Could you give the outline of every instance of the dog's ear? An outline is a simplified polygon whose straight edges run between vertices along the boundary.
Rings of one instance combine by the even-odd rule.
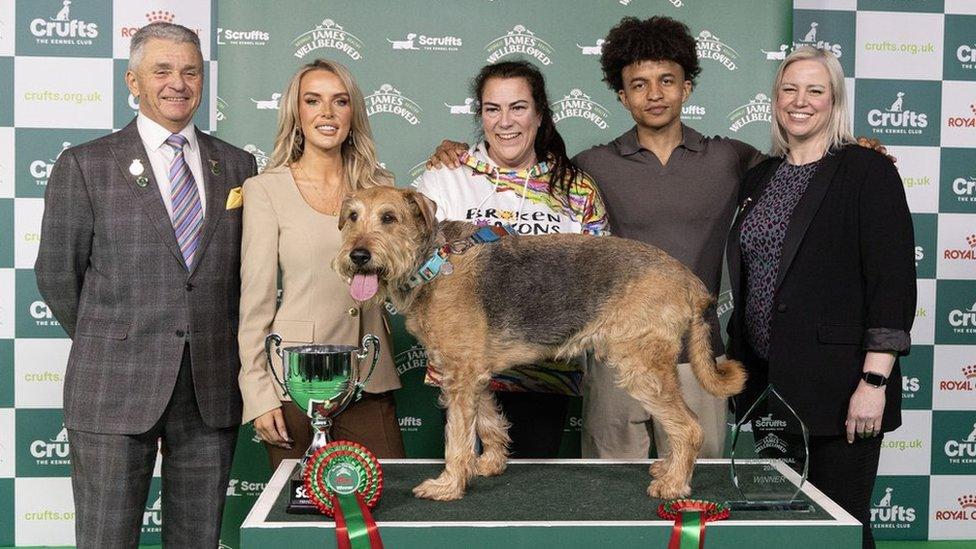
[[[412,202],[416,215],[422,218],[428,232],[433,232],[437,222],[436,217],[436,211],[437,207],[436,203],[421,193],[416,191],[410,190],[407,198]]]
[[[338,228],[341,232],[348,216],[351,207],[353,196],[347,195],[344,199],[341,205],[338,222]]]

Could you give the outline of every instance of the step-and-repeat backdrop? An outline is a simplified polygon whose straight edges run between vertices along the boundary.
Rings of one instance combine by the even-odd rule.
[[[70,451],[63,427],[61,391],[69,342],[37,292],[32,269],[38,243],[45,185],[52,165],[62,150],[125,126],[139,106],[123,85],[130,36],[141,26],[158,19],[182,24],[199,31],[208,68],[208,94],[195,122],[254,154],[262,166],[270,155],[280,95],[295,68],[319,56],[349,65],[365,95],[381,159],[403,187],[416,181],[431,150],[444,137],[473,140],[475,129],[468,83],[484,63],[519,57],[535,62],[546,73],[553,110],[571,153],[611,140],[631,126],[630,116],[601,81],[598,59],[603,35],[623,16],[669,15],[687,23],[696,37],[703,70],[697,89],[683,110],[684,121],[705,133],[738,138],[765,150],[771,114],[769,87],[779,62],[794,45],[808,43],[833,50],[841,59],[855,107],[856,134],[882,138],[895,153],[915,219],[920,300],[913,338],[916,345],[904,366],[905,426],[886,438],[872,519],[879,539],[976,538],[976,259],[976,15],[976,2],[965,0],[583,0],[330,1],[0,0],[0,545],[72,545],[73,509],[69,479]],[[397,323],[394,353],[405,387],[398,396],[400,423],[410,457],[434,457],[442,451],[442,416],[433,390],[422,385],[425,354]],[[237,528],[270,475],[266,457],[250,426],[243,426],[228,492],[222,544],[237,548]],[[153,483],[143,517],[143,543],[158,544],[161,520],[158,477]],[[577,404],[566,426],[563,456],[578,455],[580,417]],[[719,305],[726,316],[732,305],[724,292]]]

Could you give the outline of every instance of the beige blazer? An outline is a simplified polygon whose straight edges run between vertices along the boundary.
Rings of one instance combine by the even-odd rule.
[[[379,308],[363,309],[350,297],[348,286],[329,266],[340,248],[339,218],[315,211],[302,197],[288,167],[277,167],[245,181],[243,188],[243,228],[241,258],[241,285],[239,341],[241,365],[239,383],[243,399],[243,423],[280,406],[280,400],[287,400],[267,368],[264,346],[265,335],[273,331],[282,336],[283,346],[318,343],[359,345],[365,332],[377,335],[381,341],[381,356],[366,390],[375,394],[399,388],[400,384],[391,353],[390,339]],[[276,305],[278,272],[280,267],[282,293],[280,304]],[[274,355],[273,366],[281,377],[281,360]]]

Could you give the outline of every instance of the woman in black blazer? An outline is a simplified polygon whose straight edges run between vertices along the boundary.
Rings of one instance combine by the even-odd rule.
[[[729,326],[729,355],[744,362],[751,376],[746,391],[737,398],[737,410],[744,413],[769,382],[774,385],[810,429],[809,480],[864,524],[864,547],[875,547],[870,528],[870,498],[877,471],[882,435],[900,426],[901,379],[897,357],[908,353],[916,300],[913,228],[900,177],[891,162],[881,153],[858,146],[852,138],[842,70],[833,54],[803,46],[788,56],[779,70],[774,87],[773,156],[747,173],[740,191],[740,208],[730,233],[727,253],[735,307]]]

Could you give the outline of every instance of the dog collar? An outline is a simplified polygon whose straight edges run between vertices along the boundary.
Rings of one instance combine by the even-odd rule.
[[[474,245],[494,242],[507,235],[518,235],[511,225],[505,225],[487,226],[479,228],[477,232],[467,238],[454,241],[435,249],[431,257],[421,266],[416,274],[412,275],[405,285],[405,289],[413,289],[433,279],[439,274],[449,274],[453,271],[453,267],[448,259],[449,255],[462,253]]]

